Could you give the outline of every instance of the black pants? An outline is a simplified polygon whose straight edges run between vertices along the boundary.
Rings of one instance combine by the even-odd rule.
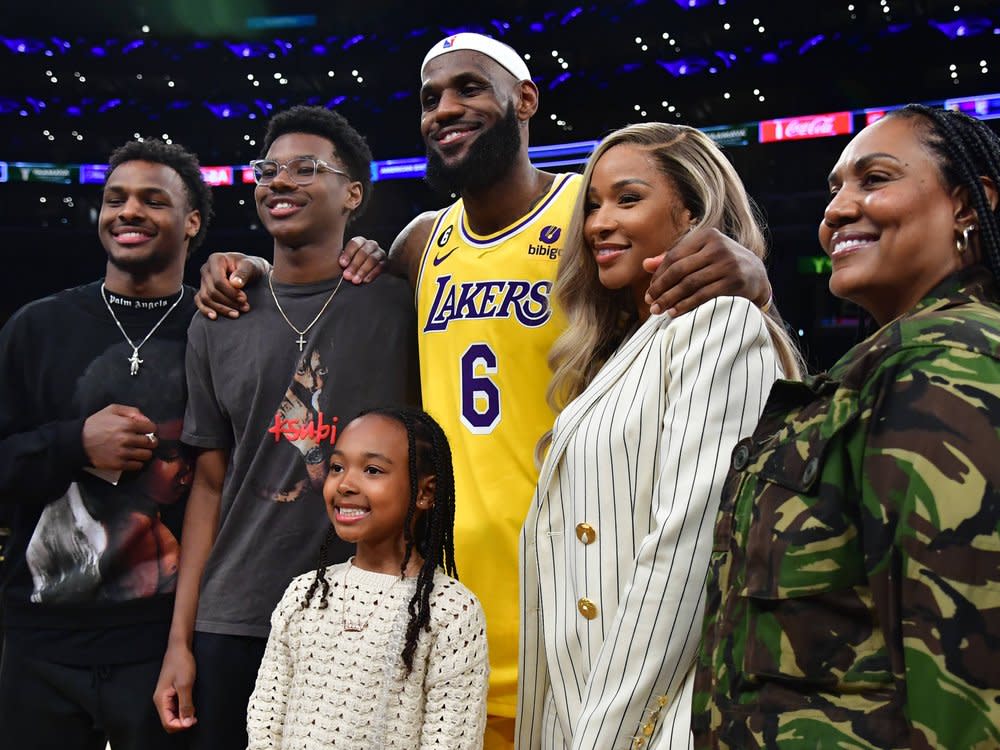
[[[44,661],[43,655],[23,653],[26,649],[5,644],[0,667],[0,746],[20,750],[104,750],[109,741],[113,750],[182,750],[187,747],[187,738],[182,735],[167,735],[162,728],[152,702],[152,696],[160,670],[160,659],[132,664],[70,666]]]
[[[197,722],[190,732],[192,743],[189,750],[245,750],[247,745],[246,718],[248,704],[255,682],[266,644],[265,638],[224,635],[196,632],[193,641],[193,652],[196,663],[196,674],[193,697]]]

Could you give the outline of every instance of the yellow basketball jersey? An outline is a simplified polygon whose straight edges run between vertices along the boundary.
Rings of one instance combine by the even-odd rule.
[[[564,317],[552,306],[550,295],[567,226],[580,183],[578,174],[561,174],[531,212],[503,230],[485,237],[475,235],[468,226],[461,199],[439,213],[423,256],[417,286],[420,370],[424,408],[441,424],[452,446],[456,487],[455,547],[459,577],[480,598],[486,614],[491,667],[488,713],[513,718],[516,706],[518,630],[518,538],[538,478],[533,456],[538,438],[553,425],[554,415],[544,399],[550,376],[546,355],[565,325]]]

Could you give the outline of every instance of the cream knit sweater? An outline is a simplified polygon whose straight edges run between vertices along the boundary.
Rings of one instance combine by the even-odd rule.
[[[319,589],[307,610],[300,607],[315,574],[309,573],[293,580],[272,615],[270,635],[248,710],[249,750],[272,747],[287,750],[386,748],[405,750],[474,750],[482,747],[485,723],[488,664],[484,614],[476,597],[460,583],[438,571],[431,594],[430,632],[421,632],[410,675],[406,677],[401,657],[408,620],[407,605],[415,589],[415,580],[365,571],[346,563],[326,568],[330,588],[327,608],[319,609]],[[361,631],[344,630],[345,622]]]

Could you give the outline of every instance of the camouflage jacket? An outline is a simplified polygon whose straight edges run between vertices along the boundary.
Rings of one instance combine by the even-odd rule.
[[[698,748],[1000,748],[1000,307],[988,272],[975,267],[945,280],[913,309],[849,351],[827,375],[776,383],[754,435],[736,445],[719,512],[707,585],[706,614],[698,663],[692,726]]]

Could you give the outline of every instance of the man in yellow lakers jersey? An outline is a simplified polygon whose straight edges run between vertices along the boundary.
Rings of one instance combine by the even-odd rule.
[[[571,210],[579,190],[579,176],[536,170],[528,156],[528,122],[538,109],[538,91],[522,58],[511,47],[480,34],[462,33],[442,39],[427,53],[421,71],[421,130],[427,150],[427,180],[435,187],[461,195],[451,207],[418,215],[397,237],[388,255],[388,271],[408,277],[416,293],[423,406],[442,424],[452,446],[456,486],[455,548],[460,579],[480,598],[486,614],[491,668],[485,750],[512,749],[517,690],[518,538],[538,476],[533,451],[540,436],[552,426],[553,415],[544,398],[549,378],[547,352],[564,325],[549,299]],[[668,291],[658,298],[662,308],[685,311],[719,294],[744,296],[764,305],[771,294],[765,270],[752,254],[721,235],[701,235],[673,248],[657,278]],[[197,304],[206,315],[236,315],[249,309],[241,290],[263,267],[236,254],[216,254],[207,262]],[[356,237],[343,251],[344,278],[358,282],[373,279],[387,258],[376,244]]]
[[[422,66],[421,129],[427,148],[427,178],[433,187],[461,194],[459,200],[442,211],[424,214],[413,221],[395,242],[389,257],[404,262],[416,291],[423,405],[439,421],[452,443],[456,488],[455,551],[461,578],[481,599],[486,614],[491,667],[486,748],[512,748],[517,689],[518,607],[518,538],[537,478],[533,449],[539,437],[550,428],[554,417],[544,398],[548,381],[547,352],[564,326],[549,301],[562,241],[578,189],[578,175],[543,173],[532,166],[528,157],[528,123],[538,106],[538,93],[522,58],[511,48],[486,36],[463,33],[444,39],[429,51]]]

